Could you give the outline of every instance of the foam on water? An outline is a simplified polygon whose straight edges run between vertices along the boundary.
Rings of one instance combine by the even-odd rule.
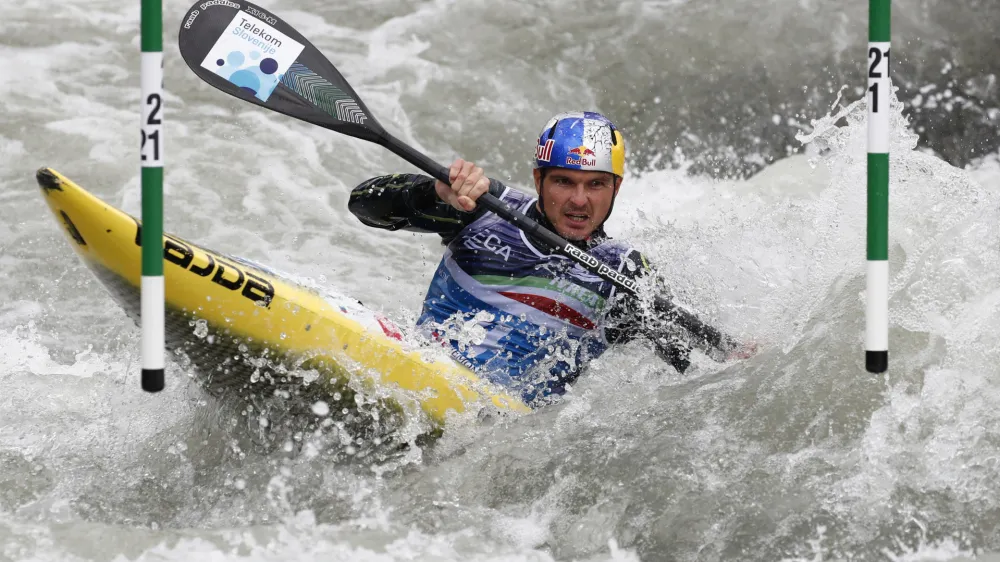
[[[0,348],[5,352],[0,358],[0,375],[5,376],[20,372],[29,372],[36,375],[64,375],[80,377],[91,377],[96,373],[126,370],[128,364],[119,361],[108,363],[106,359],[94,354],[91,347],[76,354],[72,364],[63,364],[52,359],[48,347],[39,341],[39,336],[33,323],[29,321],[27,324],[16,326],[11,333],[0,333]]]
[[[0,516],[0,532],[4,545],[2,553],[11,559],[34,561],[58,559],[74,562],[106,557],[101,541],[109,532],[114,533],[122,553],[115,557],[105,558],[113,561],[192,560],[267,562],[292,559],[305,561],[352,560],[367,562],[386,562],[398,560],[426,561],[517,562],[548,562],[554,559],[545,553],[500,546],[484,546],[475,534],[467,532],[429,534],[375,520],[358,520],[346,525],[320,525],[306,512],[279,526],[196,532],[171,533],[167,536],[153,531],[134,529],[126,532],[97,525],[80,523],[53,527],[10,521]],[[634,562],[639,558],[611,542],[606,556],[581,559],[581,562]]]

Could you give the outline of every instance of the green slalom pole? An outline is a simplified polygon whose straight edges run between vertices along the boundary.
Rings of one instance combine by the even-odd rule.
[[[867,241],[866,366],[868,373],[884,373],[888,367],[888,212],[889,170],[890,27],[891,0],[869,0],[868,87],[868,145],[867,168]]]
[[[142,0],[141,7],[141,170],[141,249],[142,253],[141,280],[141,340],[142,388],[150,393],[164,389],[165,303],[163,268],[163,140],[162,136],[163,100],[162,5],[161,0]]]

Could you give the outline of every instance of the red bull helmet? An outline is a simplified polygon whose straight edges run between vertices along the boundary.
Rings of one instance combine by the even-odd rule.
[[[599,113],[593,112],[569,112],[553,116],[541,131],[536,146],[536,168],[547,168],[552,167],[609,172],[619,177],[624,176],[625,149],[623,136],[611,121]]]

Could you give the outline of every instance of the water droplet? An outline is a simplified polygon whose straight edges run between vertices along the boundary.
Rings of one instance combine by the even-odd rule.
[[[330,411],[329,405],[324,401],[321,400],[314,403],[311,408],[313,413],[318,416],[327,416]]]
[[[200,338],[205,338],[208,334],[208,330],[207,321],[203,319],[200,319],[194,322],[195,327],[193,331],[194,335]]]

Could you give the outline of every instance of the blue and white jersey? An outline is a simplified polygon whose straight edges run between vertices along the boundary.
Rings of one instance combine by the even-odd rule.
[[[609,347],[602,322],[615,296],[614,286],[563,256],[542,251],[521,230],[491,212],[486,212],[458,232],[450,241],[429,287],[418,324],[425,334],[451,347],[453,356],[482,376],[517,393],[530,404],[564,392],[566,384],[574,380],[588,361],[600,355]],[[586,250],[597,259],[631,276],[636,276],[639,265],[629,258],[631,250],[628,245],[606,238]],[[537,199],[507,187],[499,198],[528,215]]]
[[[613,286],[562,255],[545,253],[520,230],[481,206],[469,214],[458,210],[437,198],[432,177],[416,174],[392,174],[368,179],[352,190],[348,208],[362,223],[375,228],[439,234],[447,248],[429,287],[418,324],[422,331],[448,348],[455,358],[486,378],[521,396],[528,404],[539,405],[564,392],[588,361],[599,356],[612,344],[623,343],[639,336],[647,337],[659,355],[682,373],[689,367],[690,344],[673,336],[677,329],[670,318],[684,317],[685,328],[694,327],[698,341],[715,347],[722,334],[689,315],[682,315],[665,299],[666,309],[655,308],[653,317],[636,307],[634,299],[618,298]],[[624,243],[607,238],[600,229],[586,243],[586,252],[633,279],[651,274],[653,270],[641,254]],[[491,180],[490,193],[545,226],[551,226],[535,205],[536,199]]]

